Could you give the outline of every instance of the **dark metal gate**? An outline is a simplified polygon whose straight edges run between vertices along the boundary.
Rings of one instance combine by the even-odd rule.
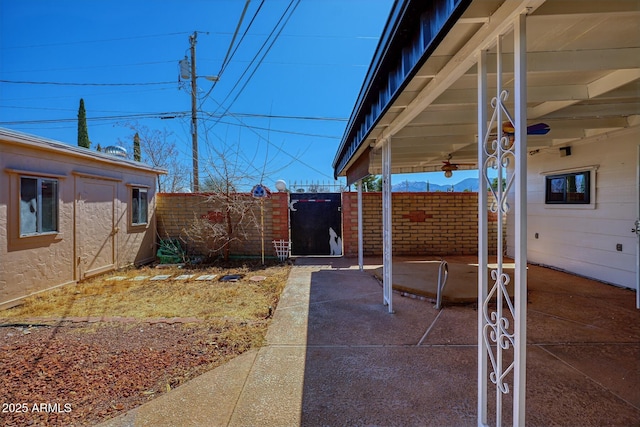
[[[317,255],[342,256],[341,209],[341,193],[290,193],[289,207],[291,234],[291,255]]]

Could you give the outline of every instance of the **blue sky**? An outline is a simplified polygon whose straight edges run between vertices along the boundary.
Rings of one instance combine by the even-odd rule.
[[[92,148],[131,141],[131,125],[169,132],[186,167],[191,168],[190,102],[189,81],[178,83],[178,61],[189,54],[189,35],[198,30],[196,50],[197,76],[218,75],[245,5],[245,0],[146,0],[142,1],[96,0],[92,1],[0,0],[0,126],[76,145],[78,100],[84,98]],[[201,181],[214,150],[232,152],[252,180],[272,186],[277,179],[294,182],[333,180],[332,161],[392,5],[392,0],[251,0],[231,51],[237,48],[215,86],[204,78],[198,78],[199,134]],[[393,177],[394,183],[406,179],[448,183],[438,174]]]

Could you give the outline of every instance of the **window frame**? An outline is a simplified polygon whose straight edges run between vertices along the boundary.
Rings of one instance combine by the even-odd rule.
[[[573,172],[554,175],[549,175],[545,177],[545,204],[583,205],[587,205],[591,203],[590,196],[590,171],[581,171],[579,172]],[[578,177],[583,177],[583,184],[584,188],[580,191],[569,192],[571,185],[571,178],[574,178],[574,182],[573,186],[577,186],[576,182]],[[562,180],[562,192],[552,192],[553,182]],[[583,199],[572,199],[571,193],[584,194]],[[552,199],[552,194],[562,194],[562,199]]]
[[[600,165],[596,164],[558,170],[543,171],[539,173],[544,179],[542,186],[542,198],[541,202],[545,209],[558,209],[591,210],[597,208],[597,184],[598,172]],[[547,178],[550,178],[565,175],[575,175],[578,174],[588,174],[589,186],[588,198],[589,202],[571,203],[565,203],[564,201],[547,203],[548,196],[547,191]]]
[[[149,187],[140,185],[131,185],[131,204],[130,225],[133,227],[145,227],[149,225]],[[142,206],[142,198],[138,197],[137,199],[135,196],[137,190],[139,196],[142,192],[147,195],[144,199],[145,206],[143,210],[141,210]],[[145,214],[144,222],[137,222],[134,220],[141,218],[135,218],[143,211]]]
[[[19,237],[24,238],[48,235],[56,235],[60,233],[60,179],[54,176],[47,176],[20,174],[18,177],[18,194],[20,206],[18,210],[18,223]],[[36,198],[34,199],[36,204],[35,211],[35,232],[23,232],[23,219],[22,202],[23,180],[28,180],[26,179],[35,181]],[[44,182],[48,182],[55,183],[54,195],[50,198],[53,202],[52,208],[53,212],[52,220],[53,226],[51,230],[43,231],[43,215],[44,211],[43,204],[44,200],[43,197],[42,186]]]

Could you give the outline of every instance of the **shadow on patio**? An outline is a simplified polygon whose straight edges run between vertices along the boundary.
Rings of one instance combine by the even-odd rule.
[[[295,264],[311,269],[302,392],[301,425],[400,425],[475,426],[477,410],[477,311],[475,305],[446,305],[438,312],[431,301],[394,295],[393,304],[396,314],[388,314],[382,303],[382,289],[372,273],[380,260],[367,260],[365,272],[359,272],[355,260],[330,258],[300,258]],[[527,426],[566,426],[637,425],[640,420],[640,311],[635,309],[635,292],[537,266],[529,266],[527,376]],[[413,259],[395,260],[394,269],[417,283],[425,279],[418,267],[412,277],[412,266],[420,266]],[[474,263],[475,257],[448,257],[450,263]],[[504,422],[510,424],[510,398],[506,395]],[[470,286],[475,290],[475,276]],[[490,400],[496,392],[489,390]]]

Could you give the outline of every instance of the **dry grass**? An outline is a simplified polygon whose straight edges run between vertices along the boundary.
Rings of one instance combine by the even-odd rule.
[[[290,266],[264,267],[185,269],[132,269],[101,276],[78,284],[65,286],[27,298],[22,305],[0,312],[0,338],[3,344],[0,360],[3,370],[3,385],[0,389],[0,401],[68,402],[75,409],[70,413],[47,415],[58,418],[41,418],[42,414],[22,413],[8,414],[7,425],[92,425],[131,409],[207,371],[215,368],[248,350],[264,345],[271,306],[274,310],[290,272]],[[115,317],[140,319],[77,324],[56,321],[73,317]],[[203,274],[243,274],[244,278],[237,282],[203,281],[193,280]],[[140,281],[130,280],[138,276],[170,275],[174,278],[185,274],[195,274],[190,280]],[[147,321],[163,317],[196,317],[200,322],[168,324]],[[251,276],[266,276],[264,281],[250,281]],[[45,320],[33,322],[34,318],[54,319],[54,326]],[[124,276],[124,280],[108,280],[116,276]],[[42,322],[45,326],[24,327]]]
[[[287,279],[290,268],[286,265],[260,268],[240,267],[231,269],[215,268],[192,270],[175,268],[169,269],[143,268],[117,272],[39,294],[26,299],[22,305],[2,312],[0,317],[16,320],[38,317],[66,318],[71,317],[130,317],[140,319],[182,317],[194,317],[206,321],[250,321],[268,318],[270,307],[274,308]],[[141,281],[130,280],[137,276],[154,276],[161,274],[170,275],[174,278],[186,274],[196,274],[190,280]],[[237,282],[219,282],[219,277],[226,274],[244,274],[244,278]],[[218,274],[214,281],[199,281],[193,280],[203,274]],[[249,281],[251,276],[266,276],[265,280],[259,282]],[[116,276],[124,276],[124,280],[108,280]]]

